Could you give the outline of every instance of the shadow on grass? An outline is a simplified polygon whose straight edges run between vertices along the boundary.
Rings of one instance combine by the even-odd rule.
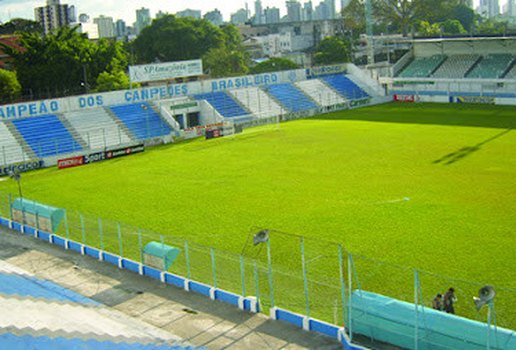
[[[424,103],[413,104],[391,103],[341,112],[332,113],[316,116],[309,119],[320,120],[349,120],[379,122],[387,123],[416,124],[460,126],[511,129],[516,128],[516,107],[512,106],[477,105]]]
[[[509,133],[513,129],[508,129],[493,136],[475,145],[470,147],[466,147],[462,148],[455,152],[446,155],[439,159],[434,161],[433,164],[438,164],[451,165],[465,158],[475,152],[480,150],[482,146],[483,146]]]

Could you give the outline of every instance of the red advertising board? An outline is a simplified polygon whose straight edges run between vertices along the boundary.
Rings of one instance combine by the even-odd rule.
[[[416,102],[416,97],[413,95],[405,95],[395,94],[394,97],[394,101],[403,102],[409,102],[411,103]]]
[[[84,163],[84,156],[78,156],[74,157],[58,160],[58,169],[62,169],[74,167],[78,166],[82,166]]]

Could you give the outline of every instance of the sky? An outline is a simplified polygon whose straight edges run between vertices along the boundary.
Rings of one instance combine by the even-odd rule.
[[[96,0],[61,0],[62,4],[75,5],[78,14],[87,13],[91,19],[100,15],[111,16],[114,20],[123,19],[130,25],[136,20],[135,15],[135,10],[142,7],[149,8],[153,17],[160,9],[164,12],[174,13],[188,8],[201,10],[203,14],[214,9],[216,7],[221,11],[225,20],[229,20],[230,14],[241,8],[245,7],[246,0],[221,0],[220,3],[203,0]],[[0,0],[0,22],[6,22],[12,18],[20,17],[30,19],[34,19],[34,8],[45,5],[47,0]],[[282,15],[286,14],[285,4],[285,0],[262,0],[262,7],[279,7]],[[248,0],[250,10],[254,14],[254,0]],[[337,11],[340,9],[340,0],[336,0]],[[312,0],[314,6],[320,2],[320,0]],[[504,4],[507,0],[500,0],[500,4]],[[475,0],[475,6],[478,5],[479,0]],[[306,2],[303,0],[299,2]]]

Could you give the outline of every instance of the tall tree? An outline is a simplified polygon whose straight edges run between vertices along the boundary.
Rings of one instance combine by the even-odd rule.
[[[5,103],[13,101],[20,96],[21,90],[21,86],[17,78],[16,73],[2,69],[0,69],[0,102],[5,102]]]
[[[78,33],[75,28],[62,28],[54,34],[43,36],[36,33],[21,33],[20,44],[23,50],[4,47],[5,52],[14,58],[13,63],[23,88],[37,95],[55,96],[68,93],[81,92],[81,87],[94,89],[98,75],[103,72],[113,72],[127,68],[127,56],[121,44],[101,40],[97,43],[92,42],[83,34]]]
[[[259,74],[263,73],[295,69],[299,68],[299,65],[289,59],[285,58],[272,58],[258,64],[251,69],[251,74]]]
[[[321,41],[317,48],[316,52],[314,56],[314,62],[317,64],[330,64],[348,62],[350,61],[350,51],[349,44],[345,41],[340,38],[336,37],[327,37]]]
[[[376,15],[385,23],[395,25],[404,36],[407,36],[409,32],[418,21],[418,13],[419,0],[381,0],[376,2],[375,1]]]
[[[134,42],[134,53],[138,63],[144,63],[187,60],[192,59],[199,59],[211,49],[218,48],[223,44],[224,36],[222,30],[212,24],[208,21],[195,19],[189,17],[185,18],[179,18],[172,15],[167,15],[159,19],[154,20],[150,26],[146,27]]]
[[[0,26],[0,35],[12,34],[26,32],[33,32],[42,33],[43,29],[40,23],[35,21],[20,18],[16,18],[7,22]]]

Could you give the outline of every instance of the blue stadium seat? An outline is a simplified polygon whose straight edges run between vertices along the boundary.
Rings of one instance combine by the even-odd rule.
[[[16,119],[12,121],[14,125],[25,140],[38,157],[44,157],[81,151],[82,147],[73,137],[56,115],[46,115],[37,117],[20,119]]]
[[[295,112],[314,109],[318,106],[302,92],[293,85],[288,83],[286,84],[279,84],[267,86],[268,87],[263,89],[278,100],[284,107],[290,111]]]
[[[74,338],[75,339],[69,339],[61,337],[53,338],[46,336],[40,336],[24,335],[20,336],[10,333],[0,334],[0,349],[19,350],[31,349],[44,350],[68,350],[72,349],[91,350],[185,350],[204,349],[202,348],[196,348],[189,346],[151,344],[129,343],[109,341],[102,341],[90,339],[86,340]]]
[[[369,97],[369,95],[362,89],[351,80],[344,75],[341,74],[337,75],[331,75],[320,78],[329,85],[345,98],[351,100],[355,99],[359,99]]]
[[[116,116],[119,120],[123,122],[126,127],[135,135],[137,139],[142,140],[168,135],[171,133],[171,129],[167,124],[152,108],[148,103],[137,103],[135,104],[129,104],[110,107],[110,109]]]
[[[15,295],[23,297],[30,297],[38,299],[43,299],[55,301],[79,303],[90,305],[98,305],[98,303],[92,300],[74,292],[64,288],[49,281],[38,279],[34,277],[14,274],[6,274],[0,273],[0,294],[9,295]]]
[[[200,100],[205,100],[216,109],[218,113],[224,117],[229,118],[244,116],[250,114],[243,108],[226,92],[213,92],[211,93],[199,94],[194,96],[195,99]]]

